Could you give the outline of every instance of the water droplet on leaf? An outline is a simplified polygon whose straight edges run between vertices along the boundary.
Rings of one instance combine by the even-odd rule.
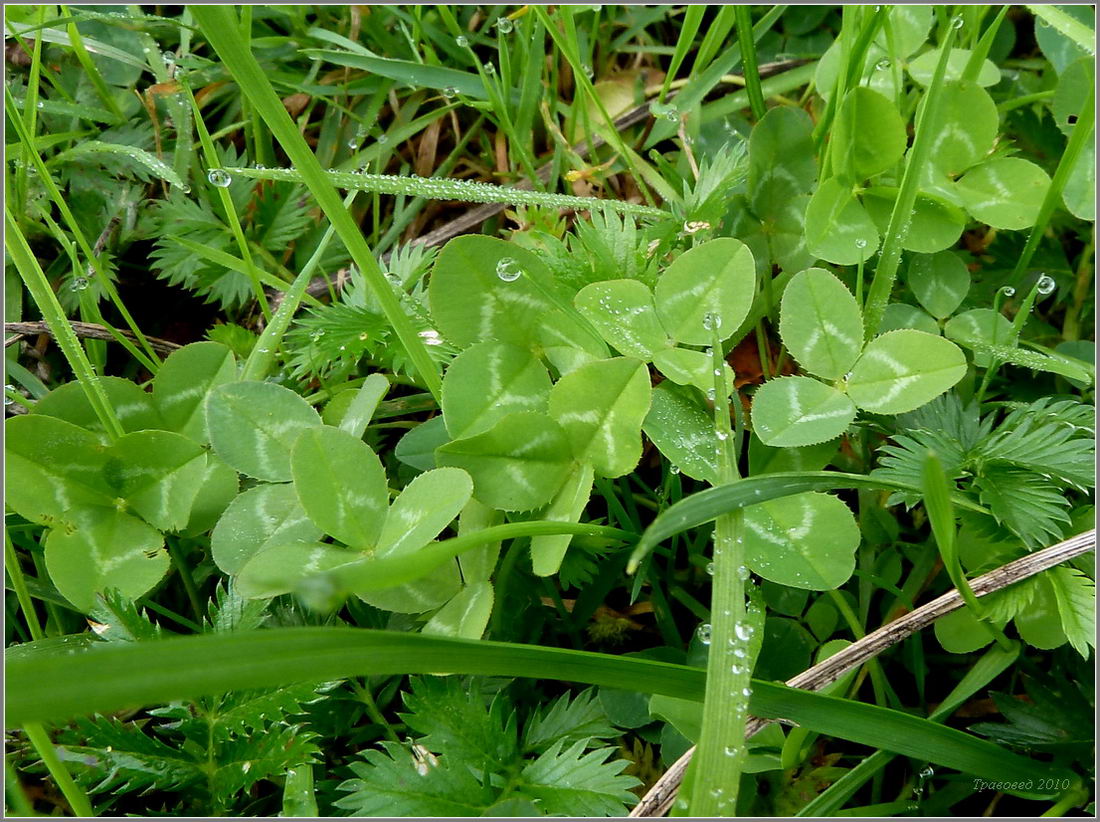
[[[512,32],[514,28],[514,24],[512,20],[506,17],[501,17],[496,22],[496,28],[500,34],[508,34]]]
[[[1056,283],[1054,279],[1046,274],[1042,274],[1037,283],[1037,290],[1040,295],[1046,296],[1052,293],[1056,288]]]
[[[469,41],[467,37],[463,35],[456,36],[455,42],[458,47],[463,48],[467,47],[469,45]]]
[[[708,645],[711,643],[712,627],[709,623],[701,623],[696,630],[696,635],[699,641],[704,645]]]
[[[516,281],[521,275],[523,271],[516,260],[510,257],[503,257],[498,262],[496,266],[496,273],[499,279],[505,282],[510,283]]]

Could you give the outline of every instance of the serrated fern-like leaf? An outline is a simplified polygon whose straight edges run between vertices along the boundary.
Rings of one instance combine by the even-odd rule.
[[[570,744],[584,740],[615,738],[618,732],[612,727],[602,706],[596,698],[594,689],[589,689],[571,698],[568,693],[562,695],[547,708],[535,712],[525,727],[523,747],[526,752],[543,753],[555,744]]]
[[[260,780],[281,775],[291,768],[316,761],[319,750],[313,734],[296,727],[270,728],[259,734],[236,738],[219,747],[217,754],[217,767],[209,781],[214,808],[229,806],[236,795],[246,790]]]
[[[516,760],[519,755],[516,739],[516,716],[508,701],[499,695],[487,707],[479,692],[467,690],[457,678],[420,677],[411,682],[411,690],[404,695],[405,706],[411,711],[400,715],[408,727],[422,735],[417,742],[429,750],[460,759],[473,768],[488,771]]]
[[[235,583],[231,580],[227,583],[218,585],[215,594],[208,607],[207,620],[211,631],[215,633],[228,633],[241,630],[252,630],[260,627],[266,618],[269,600],[244,598],[236,590]]]
[[[1096,619],[1096,593],[1095,582],[1079,570],[1070,567],[1063,566],[1050,569],[1046,574],[1053,588],[1063,630],[1071,645],[1086,660],[1089,654],[1089,646],[1095,647]]]
[[[1063,538],[1062,525],[1070,522],[1067,510],[1070,503],[1059,490],[1043,477],[1023,470],[991,466],[974,483],[980,501],[989,508],[996,520],[1017,535],[1029,547],[1038,548]]]
[[[96,596],[97,601],[90,615],[93,631],[103,640],[113,642],[128,642],[160,639],[165,633],[160,626],[152,622],[145,611],[139,610],[135,603],[114,588],[110,588]]]
[[[984,461],[1011,465],[1038,473],[1046,479],[1085,489],[1095,485],[1095,448],[1089,406],[1073,401],[1049,402],[1050,398],[1044,398],[1036,402],[1011,411],[996,429],[975,447]]]
[[[397,743],[384,742],[384,751],[372,750],[363,753],[365,762],[355,762],[350,766],[356,777],[340,784],[338,789],[350,793],[333,804],[357,816],[438,817],[459,816],[480,816],[491,804],[495,791],[487,792],[466,765],[447,756],[424,760],[416,760],[409,750]]]
[[[92,793],[112,792],[117,795],[136,791],[143,793],[153,790],[182,791],[202,782],[204,775],[196,761],[169,745],[145,733],[134,723],[121,721],[112,717],[97,716],[91,719],[79,719],[73,727],[62,732],[57,754],[67,764],[80,784]]]
[[[620,816],[635,799],[629,789],[641,783],[634,777],[620,773],[630,763],[621,759],[607,761],[615,749],[601,748],[585,754],[586,743],[582,740],[565,749],[562,741],[557,742],[539,757],[524,768],[521,775],[522,785],[520,792],[534,799],[543,812],[550,815],[591,816]]]

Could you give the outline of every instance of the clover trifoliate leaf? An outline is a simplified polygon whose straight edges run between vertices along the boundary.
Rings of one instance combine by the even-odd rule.
[[[573,462],[570,441],[562,427],[547,415],[534,412],[520,412],[503,417],[489,431],[445,444],[436,450],[437,465],[462,468],[473,478],[475,498],[487,505],[501,510],[518,511],[536,508],[549,502],[565,480]]]
[[[13,510],[30,521],[47,525],[55,525],[66,510],[79,505],[113,505],[114,496],[103,475],[107,449],[100,436],[74,424],[51,416],[29,414],[8,419],[5,424],[5,451],[7,482],[5,503]]]
[[[808,250],[817,257],[839,265],[853,265],[867,260],[876,252],[879,242],[879,233],[869,214],[853,195],[851,187],[844,185],[838,178],[834,177],[822,182],[811,198],[805,212],[806,243]]]
[[[980,367],[988,367],[991,362],[991,355],[978,350],[973,346],[988,345],[1012,348],[1016,346],[1018,335],[1014,332],[1012,323],[1001,313],[992,309],[972,309],[952,317],[944,326],[944,335],[959,344],[974,350],[974,364]]]
[[[936,335],[940,334],[940,329],[935,319],[923,310],[914,306],[904,303],[892,303],[886,306],[878,331],[880,334],[899,329],[913,329]]]
[[[594,480],[594,473],[591,463],[577,464],[550,504],[539,513],[539,520],[561,522],[578,522],[590,498]],[[534,573],[538,576],[548,576],[558,572],[572,538],[569,534],[557,535],[545,535],[532,537],[530,547]]]
[[[925,404],[954,386],[966,372],[966,362],[961,350],[949,340],[919,331],[906,329],[894,331],[878,336],[867,345],[847,380],[847,393],[858,407],[874,413],[895,414],[907,412]]]
[[[952,252],[944,251],[936,254],[916,254],[911,258],[907,273],[908,284],[923,307],[934,317],[942,319],[951,315],[959,306],[969,291],[971,283],[970,274],[961,258]]]
[[[540,319],[557,307],[530,279],[536,280],[546,288],[553,288],[553,278],[549,269],[536,254],[512,243],[483,235],[465,235],[451,239],[437,256],[429,282],[429,304],[437,328],[448,341],[462,349],[478,341],[493,340],[528,348],[535,347]]]
[[[636,280],[619,279],[592,283],[579,291],[574,299],[577,309],[600,333],[605,341],[623,355],[648,360],[657,352],[672,345],[657,315],[652,293],[646,285]]]
[[[494,591],[491,583],[486,581],[467,584],[432,616],[422,629],[422,633],[432,635],[457,637],[476,640],[482,637],[491,615],[494,598]]]
[[[112,508],[97,506],[83,506],[67,511],[67,525],[51,530],[46,538],[45,551],[46,568],[57,590],[83,613],[87,613],[96,605],[95,594],[115,587],[130,600],[136,599],[150,590],[167,573],[170,563],[161,534],[141,520]]]
[[[210,438],[215,452],[229,465],[245,475],[258,479],[280,482],[292,479],[290,452],[301,431],[321,425],[320,417],[314,408],[295,392],[273,383],[259,382],[235,382],[218,387],[211,392],[206,401]]]
[[[718,443],[713,417],[704,406],[701,397],[690,388],[663,382],[653,388],[651,406],[642,426],[646,435],[676,469],[691,478],[716,484],[718,480],[716,447]]]
[[[177,531],[185,528],[205,473],[207,459],[205,449],[192,439],[169,431],[145,430],[126,434],[111,445],[107,452],[104,473],[105,480],[119,498],[125,499],[131,510],[160,530]]]
[[[457,468],[443,467],[420,474],[401,491],[388,510],[377,544],[376,555],[380,557],[411,552],[422,547],[432,540],[457,517],[471,497],[473,484],[469,474]]]
[[[751,307],[755,293],[755,263],[751,251],[741,241],[731,238],[718,238],[704,243],[683,253],[669,266],[658,280],[655,290],[656,309],[663,326],[675,341],[692,345],[710,345],[715,328],[720,339],[726,339],[737,330]]]
[[[907,67],[912,78],[920,85],[926,87],[931,83],[940,55],[939,49],[932,49],[908,62]],[[953,48],[949,54],[944,79],[949,82],[961,80],[972,53],[970,49]],[[992,61],[986,59],[982,61],[977,78],[978,85],[985,87],[996,85],[1000,80],[1001,72]]]
[[[989,93],[976,84],[957,81],[945,83],[941,90],[939,99],[940,127],[933,136],[928,160],[936,170],[951,177],[957,176],[981,160],[993,147],[999,125],[999,115],[994,102]],[[923,100],[917,111],[923,110]]]
[[[226,574],[236,574],[252,556],[277,545],[298,542],[311,542],[321,536],[322,531],[305,513],[291,484],[261,484],[242,493],[227,507],[211,534],[211,551],[215,564]]]
[[[748,567],[763,578],[783,585],[806,590],[830,590],[838,587],[850,578],[855,567],[855,551],[860,541],[860,530],[850,509],[837,497],[825,493],[809,492],[780,498],[746,508],[744,515],[745,560]]]
[[[649,408],[651,388],[649,373],[642,361],[626,358],[615,358],[586,364],[561,378],[550,392],[549,413],[565,431],[572,446],[574,457],[580,462],[591,463],[598,474],[607,477],[621,476],[634,468],[641,456],[641,425]]]
[[[488,430],[501,418],[510,413],[525,411],[545,412],[551,384],[546,368],[527,349],[504,343],[487,341],[475,344],[458,355],[451,363],[443,379],[442,408],[447,431],[454,438],[468,437]]]
[[[837,379],[846,373],[858,357],[862,348],[864,328],[860,309],[854,297],[845,285],[832,273],[820,268],[811,268],[794,275],[784,291],[781,304],[780,331],[784,343],[801,366],[808,372],[829,379]]]
[[[905,150],[907,141],[905,124],[894,103],[881,94],[866,87],[858,86],[847,93],[836,115],[830,142],[830,148],[834,170],[853,182],[859,182],[887,170],[900,160]]]
[[[236,375],[236,364],[232,351],[220,343],[207,341],[190,344],[174,352],[166,358],[153,381],[153,401],[166,427],[202,443],[208,442],[209,438],[204,403],[209,392],[220,385],[233,381]]]
[[[856,416],[856,409],[849,398],[832,387],[809,377],[793,376],[769,380],[757,390],[753,398],[752,411],[753,430],[764,444],[776,447],[807,446],[831,440],[841,435]]]
[[[98,380],[125,432],[163,428],[164,424],[154,405],[154,397],[130,380],[108,376],[100,376]],[[73,380],[54,389],[36,403],[30,413],[58,418],[97,433],[104,432],[103,425],[91,404],[83,387],[79,381]]]
[[[1034,224],[1051,181],[1045,171],[1029,161],[1016,157],[1004,157],[982,163],[968,171],[955,185],[955,189],[963,204],[974,218],[998,229],[1025,229]]]
[[[707,395],[716,390],[713,357],[702,351],[676,347],[659,352],[653,359],[654,366],[667,378],[678,385],[692,385]],[[727,387],[727,393],[732,391],[734,383],[734,373],[727,363],[723,362],[724,381]]]
[[[320,426],[301,432],[291,452],[291,465],[295,491],[302,506],[312,521],[326,533],[350,546],[363,550],[374,547],[381,531],[388,501],[387,478],[379,458],[361,439],[340,429],[328,426]]]

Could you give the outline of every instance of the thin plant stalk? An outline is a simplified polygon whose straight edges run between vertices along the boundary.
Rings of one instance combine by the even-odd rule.
[[[66,317],[64,311],[9,209],[5,207],[5,244],[21,277],[79,382],[93,409],[108,435],[113,440],[123,436],[123,428],[95,371]]]
[[[764,99],[761,89],[760,80],[757,64],[756,49],[752,31],[751,8],[747,5],[736,5],[736,15],[738,40],[741,47],[742,63],[742,70],[749,99],[754,118],[758,122],[766,112]]]
[[[32,640],[46,639],[46,635],[42,628],[19,561],[9,533],[5,530],[5,570],[11,582],[22,612],[27,623]]]
[[[42,725],[37,722],[26,722],[23,727],[28,739],[46,766],[51,776],[70,806],[76,817],[94,817],[95,813],[84,791],[77,786],[72,777],[59,758],[53,745]]]
[[[226,217],[226,221],[235,239],[256,299],[266,322],[271,323],[271,310],[261,283],[261,277],[258,267],[253,259],[250,247],[237,214],[236,208],[227,186],[214,185]],[[216,147],[207,130],[196,100],[189,86],[185,81],[180,81],[181,85],[190,102],[196,129],[210,170],[208,174],[213,175],[221,169],[221,162]],[[211,176],[209,181],[213,184],[215,178]]]
[[[382,272],[358,226],[344,207],[336,190],[326,178],[318,160],[305,141],[272,87],[267,76],[241,40],[234,9],[223,6],[193,6],[191,11],[208,40],[252,104],[302,175],[305,183],[336,230],[378,301],[383,313],[395,331],[426,388],[438,401],[441,394],[441,378],[437,367],[394,291]]]
[[[923,169],[930,156],[932,143],[937,138],[941,96],[948,60],[956,32],[955,25],[949,25],[943,42],[935,71],[925,96],[923,113],[917,120],[913,145],[909,152],[897,199],[892,210],[878,264],[868,292],[864,313],[866,339],[871,340],[876,335],[892,291],[900,262],[903,241],[907,235]]]
[[[292,320],[300,305],[315,271],[318,267],[335,233],[335,229],[330,223],[315,250],[290,287],[286,292],[283,300],[248,356],[242,372],[241,380],[262,380],[270,370],[275,358],[275,354]],[[344,208],[350,208],[358,192],[353,191],[344,199]]]
[[[34,147],[33,134],[26,129],[22,121],[17,115],[14,99],[9,88],[5,87],[5,110],[8,122],[16,131],[21,144],[27,146],[29,156],[48,195],[57,208],[89,264],[90,268],[95,271],[98,281],[110,300],[114,305],[145,352],[140,358],[143,365],[154,374],[158,370],[160,359],[133,319],[129,311],[120,298],[101,260],[87,240],[79,224],[54,181],[39,153]],[[121,335],[113,332],[116,339],[122,339]]]

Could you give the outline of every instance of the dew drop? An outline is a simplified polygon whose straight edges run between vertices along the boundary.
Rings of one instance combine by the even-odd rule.
[[[712,312],[706,312],[703,317],[703,328],[707,330],[715,330],[721,327],[721,318],[719,314]]]
[[[961,15],[957,15],[951,19],[951,27],[956,30],[958,30],[962,28],[964,24],[964,20]]]
[[[696,630],[696,635],[701,644],[710,646],[712,634],[712,626],[708,623],[701,623]]]
[[[90,286],[90,281],[84,277],[77,277],[72,282],[70,287],[72,291],[78,292],[86,290]]]
[[[743,675],[746,671],[746,667],[739,663],[735,663],[731,666],[730,670],[733,675],[738,676]]]
[[[496,273],[499,279],[504,282],[509,283],[516,281],[521,275],[523,271],[516,260],[510,257],[503,257],[498,262],[496,266]]]
[[[222,169],[209,169],[207,176],[208,181],[213,185],[220,188],[226,188],[230,186],[232,179],[228,173]]]
[[[1037,290],[1039,295],[1046,296],[1052,293],[1056,287],[1056,283],[1054,279],[1046,274],[1042,274],[1037,283]]]
[[[501,17],[496,22],[497,31],[501,34],[508,34],[512,32],[514,28],[514,24],[512,20],[506,17]]]
[[[36,105],[37,109],[41,110],[45,108],[45,104],[43,100],[39,100]]]
[[[721,430],[717,430],[716,435],[717,439],[721,441],[725,441],[729,436],[728,432]]]
[[[598,4],[596,5],[591,5],[590,8],[592,12],[598,12],[602,10],[603,6]]]
[[[469,46],[469,41],[467,37],[463,35],[460,35],[455,38],[455,44],[461,48],[465,48]]]
[[[676,475],[680,474],[680,468],[675,465],[671,465],[669,470],[671,474]]]
[[[875,69],[880,71],[884,71],[889,69],[891,65],[891,61],[885,58],[878,61],[875,65]]]
[[[1016,294],[1016,289],[1012,286],[1004,286],[1000,288],[1000,292],[1003,296],[1008,297],[1012,297]]]
[[[740,641],[749,641],[753,634],[753,630],[752,626],[746,623],[737,623],[734,628],[735,634]]]
[[[706,394],[708,400],[714,401],[716,398],[716,389],[712,387],[712,388],[707,389]]]
[[[496,73],[496,69],[494,63],[488,62],[483,65],[484,72],[493,77]]]
[[[752,689],[746,686],[742,689],[741,694],[745,697],[751,697],[752,693]]]
[[[387,134],[380,134],[378,137],[376,142],[380,145],[384,145],[388,143],[389,139]]]
[[[861,249],[866,248],[868,244],[866,239],[860,238],[854,242],[856,248]]]
[[[4,402],[4,406],[9,406],[14,403],[14,399],[6,394],[5,393]],[[5,392],[14,392],[15,390],[14,385],[6,384],[5,387]]]
[[[419,332],[418,336],[423,339],[425,344],[429,346],[438,346],[443,344],[443,340],[435,329],[429,329],[424,331]]]
[[[740,565],[737,570],[739,578],[743,581],[748,580],[750,576],[750,572],[747,566],[743,565]]]
[[[452,86],[448,86],[443,89],[443,94],[445,98],[449,99],[453,99],[457,96],[458,92],[457,88]]]
[[[725,746],[724,751],[725,755],[729,757],[733,757],[739,754],[741,749],[737,746]]]
[[[934,768],[931,766],[927,766],[919,772],[918,776],[922,781],[930,778],[934,776],[935,774]]]
[[[583,64],[582,69],[586,77],[590,80],[594,77],[595,73],[593,68],[591,65]]]
[[[705,567],[706,574],[713,576],[715,572],[715,562],[708,562]]]

